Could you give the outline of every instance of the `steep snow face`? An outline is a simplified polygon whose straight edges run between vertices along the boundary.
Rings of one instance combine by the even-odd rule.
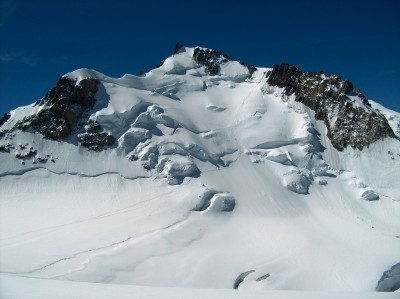
[[[65,75],[46,97],[32,106],[16,108],[1,127],[0,154],[0,271],[15,275],[72,281],[161,286],[282,290],[373,291],[383,272],[399,262],[400,242],[400,144],[398,139],[388,136],[358,150],[349,146],[338,151],[330,139],[326,122],[316,117],[316,112],[280,87],[268,82],[272,69],[254,67],[233,61],[218,52],[201,48],[182,48],[159,67],[140,77],[126,75],[121,78],[111,78],[92,70],[82,69]],[[377,111],[388,119],[391,127],[398,135],[398,114],[373,103],[365,109],[364,102],[353,98],[354,108]],[[46,135],[45,124],[55,132],[63,132],[67,135]]]

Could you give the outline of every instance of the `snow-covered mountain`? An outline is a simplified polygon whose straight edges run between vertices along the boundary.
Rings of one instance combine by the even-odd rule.
[[[307,73],[287,64],[264,68],[233,60],[214,49],[179,47],[157,68],[141,76],[126,75],[121,78],[111,78],[94,70],[80,69],[64,75],[44,97],[31,105],[14,109],[0,120],[0,270],[8,280],[9,275],[71,281],[148,286],[269,290],[352,291],[394,290],[400,287],[399,271],[400,251],[400,114],[369,100],[349,82],[335,75]]]

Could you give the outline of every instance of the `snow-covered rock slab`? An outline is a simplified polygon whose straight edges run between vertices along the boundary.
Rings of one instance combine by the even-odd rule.
[[[400,290],[400,263],[397,263],[397,264],[393,266],[388,270],[384,272],[381,278],[378,282],[376,289],[377,291],[382,292],[392,292],[398,290]]]
[[[291,191],[296,193],[305,195],[309,193],[309,188],[311,184],[311,182],[309,178],[301,172],[299,171],[294,170],[284,175],[283,180],[284,185]]]
[[[379,195],[375,192],[371,190],[367,190],[362,193],[361,198],[368,201],[374,201],[379,200]]]
[[[162,177],[166,178],[168,183],[171,185],[181,184],[184,178],[189,177],[200,177],[200,171],[194,162],[189,158],[184,156],[176,155],[174,156],[170,156],[166,158],[162,159],[157,167],[157,171],[159,172]]]

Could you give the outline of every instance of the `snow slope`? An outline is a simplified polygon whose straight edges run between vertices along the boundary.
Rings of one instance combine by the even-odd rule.
[[[65,75],[78,81],[88,78],[100,80],[96,103],[88,116],[116,138],[116,144],[100,152],[89,151],[71,138],[63,142],[46,139],[32,129],[25,132],[12,129],[17,122],[40,111],[41,106],[16,108],[2,128],[4,135],[0,142],[8,151],[0,151],[0,258],[1,280],[16,286],[19,276],[37,278],[53,280],[144,286],[225,289],[365,292],[373,292],[382,273],[400,260],[400,142],[393,138],[382,139],[361,151],[348,148],[339,153],[330,143],[323,122],[315,120],[313,112],[290,97],[282,96],[282,90],[268,85],[266,79],[268,68],[259,68],[251,75],[245,66],[233,61],[223,63],[217,75],[211,76],[192,59],[194,48],[185,48],[164,61],[163,65],[141,77],[126,75],[121,78],[111,78],[92,70],[81,69]],[[399,115],[373,102],[371,108],[381,110],[398,136]],[[9,287],[9,298],[21,298],[17,287]],[[24,279],[27,286],[35,283]]]
[[[46,280],[34,278],[14,277],[1,274],[2,289],[4,298],[10,299],[25,298],[23,299],[38,298],[53,298],[68,299],[72,298],[93,299],[129,298],[152,299],[156,298],[161,299],[184,299],[188,298],[199,299],[207,298],[222,299],[234,299],[238,298],[259,299],[271,298],[278,299],[306,298],[317,299],[321,298],[332,299],[346,298],[353,299],[386,298],[398,298],[398,293],[382,293],[362,292],[358,293],[346,292],[316,292],[294,291],[241,291],[222,289],[205,289],[183,288],[149,287],[129,285],[119,285],[77,282],[54,280]]]

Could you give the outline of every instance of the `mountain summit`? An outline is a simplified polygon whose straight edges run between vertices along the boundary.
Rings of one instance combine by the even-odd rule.
[[[0,213],[0,268],[2,273],[31,277],[78,281],[159,286],[252,289],[348,291],[396,290],[399,281],[394,274],[400,251],[400,114],[389,110],[370,100],[350,82],[335,75],[303,71],[286,63],[267,68],[236,61],[221,52],[201,47],[190,48],[177,45],[173,55],[164,60],[159,67],[140,76],[126,75],[120,78],[112,78],[93,70],[80,69],[62,76],[43,98],[30,105],[13,110],[0,120],[0,183],[2,194]]]
[[[397,138],[387,120],[378,110],[373,109],[363,93],[354,88],[352,83],[336,75],[328,76],[322,73],[304,73],[296,67],[283,62],[281,65],[276,65],[271,69],[264,69],[265,84],[272,88],[278,87],[282,89],[281,96],[286,97],[293,95],[294,101],[301,103],[313,111],[315,119],[323,121],[326,127],[327,135],[333,145],[337,150],[342,151],[348,146],[362,150],[366,146],[386,137]],[[104,144],[110,146],[116,141],[115,137],[105,132],[99,133],[102,129],[93,115],[98,109],[93,109],[96,103],[94,95],[98,90],[98,85],[105,76],[88,70],[80,70],[60,78],[56,85],[40,100],[34,105],[40,108],[18,120],[11,129],[18,129],[24,131],[31,129],[40,133],[46,138],[57,140],[63,140],[70,136],[73,131],[82,133],[75,138],[78,143],[92,150],[101,150]],[[207,75],[214,77],[226,77],[228,66],[238,80],[243,80],[246,76],[249,82],[257,68],[244,62],[238,63],[230,59],[228,55],[214,50],[201,48],[187,49],[178,44],[175,50],[175,55],[186,57],[172,57],[162,63],[159,68],[158,77],[164,69],[163,76],[176,74],[179,78],[179,71],[185,72],[191,67],[195,69],[200,68]],[[147,75],[141,79],[131,80],[132,88],[138,88],[137,84],[146,89],[146,82],[151,81]],[[166,64],[172,63],[178,72],[171,71]],[[1,121],[3,125],[10,116],[6,114]],[[179,68],[182,63],[187,66]],[[160,94],[165,96],[165,91]],[[153,79],[158,75],[152,75]],[[149,91],[154,89],[152,85]],[[166,88],[163,86],[155,88]],[[176,94],[172,92],[169,96]]]

